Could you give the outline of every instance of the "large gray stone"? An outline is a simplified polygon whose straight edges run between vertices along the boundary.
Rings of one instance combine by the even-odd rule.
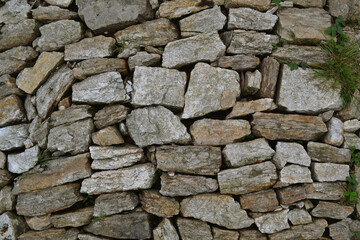
[[[347,218],[339,222],[329,225],[329,230],[331,238],[335,240],[340,240],[355,239],[357,238],[356,233],[358,233],[360,229],[360,224],[359,220],[354,220],[350,218]]]
[[[157,227],[153,230],[153,234],[154,240],[179,240],[179,236],[176,230],[176,229],[168,218],[164,218]]]
[[[272,30],[278,20],[277,16],[270,13],[264,13],[254,10],[250,8],[229,8],[229,20],[227,25],[228,29],[234,29],[255,30],[259,31]]]
[[[212,239],[212,235],[210,226],[207,223],[200,220],[194,219],[178,217],[176,223],[182,240],[194,240],[198,239],[199,240],[203,240]]]
[[[283,142],[277,142],[276,148],[276,152],[274,156],[273,160],[272,160],[278,169],[282,169],[286,164],[287,163],[292,163],[304,166],[310,166],[311,162],[311,159],[302,145],[297,143]]]
[[[51,215],[51,216],[50,220],[52,225],[57,228],[70,227],[78,227],[86,225],[90,223],[92,219],[93,215],[93,207],[89,206],[91,207],[81,208],[70,212],[60,213]]]
[[[280,171],[280,175],[279,177],[281,182],[284,183],[288,184],[307,183],[312,183],[313,181],[311,177],[311,173],[310,168],[293,164],[292,164],[287,166],[286,166]]]
[[[29,64],[30,61],[38,56],[38,53],[32,48],[31,47],[19,46],[20,47],[15,47],[1,53],[0,54],[0,76],[6,74],[11,74],[16,73],[20,71]]]
[[[309,155],[313,161],[329,163],[349,163],[351,159],[351,154],[349,149],[341,148],[334,147],[327,144],[315,142],[308,142],[307,146],[307,150]]]
[[[344,131],[347,132],[355,132],[360,129],[360,121],[356,119],[351,119],[353,120],[348,120],[344,122]]]
[[[255,223],[259,229],[262,233],[272,234],[290,228],[290,226],[288,223],[288,211],[290,210],[283,210],[283,211],[272,213],[265,214],[261,216],[257,217],[255,217]]]
[[[341,200],[344,196],[343,196],[345,189],[345,183],[343,182],[333,182],[335,183],[329,182],[325,182],[321,183],[319,182],[315,182],[311,184],[305,184],[305,187],[306,195],[308,199],[329,200],[337,201]]]
[[[8,165],[8,169],[10,172],[20,174],[29,170],[34,167],[37,163],[38,161],[38,157],[40,153],[40,150],[38,146],[34,146],[34,147],[27,149],[24,152],[20,153],[10,154],[9,153],[7,161]]]
[[[4,6],[3,5],[0,9],[0,23],[4,23],[6,24],[13,23],[15,24],[23,20],[28,18],[28,15],[31,9],[31,7],[27,2],[26,0],[13,0],[11,1],[7,1]]]
[[[328,163],[313,163],[312,166],[312,173],[314,180],[321,182],[329,182],[342,181],[346,181],[346,177],[348,177],[350,168],[349,165],[342,164]]]
[[[50,125],[52,128],[55,127],[65,124],[71,123],[88,118],[90,118],[93,116],[93,112],[91,106],[85,105],[71,105],[70,107],[63,110],[56,111],[51,114],[50,121]]]
[[[126,192],[117,193],[109,194],[103,194],[96,198],[94,208],[94,217],[98,217],[115,214],[125,211],[133,210],[139,203],[139,199],[136,193],[134,192],[128,191]]]
[[[20,235],[28,230],[26,223],[23,218],[11,212],[6,212],[1,215],[0,216],[0,227],[2,230],[0,233],[0,238],[6,240],[17,240],[19,235]]]
[[[292,210],[288,213],[288,217],[290,221],[293,225],[299,225],[312,223],[312,218],[310,214],[304,209],[299,209],[297,208]]]
[[[14,150],[12,149],[20,148],[24,146],[24,141],[28,138],[29,134],[28,130],[29,126],[29,124],[21,124],[17,125],[14,125],[6,127],[0,128],[0,150],[3,151]]]
[[[344,219],[348,217],[354,210],[355,209],[351,206],[346,206],[331,202],[320,201],[318,205],[311,211],[312,216],[320,218],[324,217],[325,218],[340,219]]]

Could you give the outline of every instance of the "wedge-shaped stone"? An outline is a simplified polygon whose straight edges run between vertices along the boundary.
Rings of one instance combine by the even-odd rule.
[[[160,66],[161,64],[161,55],[156,53],[149,53],[145,51],[139,51],[141,52],[137,52],[134,56],[129,57],[128,62],[129,67],[130,71],[134,71],[135,67],[138,66],[144,66],[148,67],[155,66]]]
[[[150,189],[152,190],[143,190],[140,195],[140,200],[142,205],[142,209],[143,209],[147,212],[157,216],[162,217],[170,218],[175,215],[178,215],[180,206],[178,201],[174,198],[166,197],[161,195],[158,191],[159,190]]]
[[[307,195],[306,194],[305,189],[303,185],[294,185],[292,186],[291,186],[284,188],[278,190],[277,193],[278,198],[281,204],[290,204],[306,199]]]
[[[261,11],[265,11],[269,9],[271,1],[269,0],[225,0],[225,7],[228,8],[248,7]]]
[[[154,240],[162,240],[166,239],[179,240],[179,236],[175,228],[169,219],[165,218],[164,218],[160,224],[153,230],[153,234]]]
[[[351,154],[349,149],[342,148],[338,148],[327,144],[315,142],[309,142],[307,145],[307,150],[309,155],[313,161],[328,163],[349,163],[351,159]]]
[[[311,214],[315,217],[320,217],[318,218],[325,217],[323,218],[342,219],[346,219],[354,210],[354,208],[350,206],[344,206],[337,203],[330,202],[320,201],[318,205],[311,211]]]
[[[294,184],[299,183],[312,183],[311,173],[309,168],[293,164],[291,165],[285,166],[280,172],[280,181],[284,183]]]
[[[80,230],[76,228],[64,229],[65,228],[61,229],[52,228],[47,230],[39,231],[29,231],[19,236],[18,240],[44,240],[48,239],[59,240],[76,240],[77,236],[80,232]]]
[[[37,145],[35,146],[27,149],[23,152],[19,153],[8,154],[7,162],[8,164],[8,169],[10,172],[20,174],[29,170],[35,166],[37,164],[39,155],[40,155],[40,149]]]
[[[279,203],[277,199],[275,191],[271,189],[271,190],[260,191],[258,192],[246,194],[240,196],[240,203],[242,208],[247,210],[248,209],[252,212],[270,212],[275,210],[279,207]]]
[[[26,116],[23,108],[21,99],[17,96],[15,95],[11,95],[1,99],[0,100],[0,127],[15,123],[20,122],[25,119]]]
[[[216,7],[206,10],[202,11],[180,20],[179,23],[182,37],[188,37],[196,35],[202,33],[220,30],[222,30],[226,22],[226,15],[222,14],[220,6],[214,6]]]
[[[106,106],[97,112],[94,117],[94,122],[95,126],[99,129],[118,123],[126,119],[129,109],[126,107],[122,105],[109,105],[111,106]]]
[[[266,162],[238,168],[234,169],[230,169],[221,171],[218,175],[218,180],[221,194],[242,194],[247,193],[254,192],[267,189],[274,185],[278,178],[275,165],[267,160]]]
[[[177,0],[173,1],[167,1],[162,3],[159,8],[159,16],[171,19],[176,18],[193,13],[195,13],[208,8],[211,7],[212,3],[210,4],[200,4],[203,2],[200,0]]]
[[[231,229],[239,229],[248,227],[254,223],[254,220],[248,217],[246,211],[241,208],[239,203],[235,201],[232,197],[227,195],[213,194],[202,194],[187,198],[181,201],[181,212],[184,217],[191,217],[222,226]]]
[[[218,184],[216,179],[201,176],[197,176],[177,174],[173,176],[163,173],[161,177],[161,186],[160,193],[165,196],[169,196],[173,197],[178,196],[186,196],[195,195],[201,193],[208,193],[216,191],[218,188]]]
[[[72,102],[79,102],[95,104],[108,104],[118,102],[124,102],[129,98],[124,87],[124,83],[122,79],[121,74],[117,72],[108,72],[92,76],[78,83],[75,83],[72,87],[73,92],[72,97]]]
[[[280,64],[275,58],[271,57],[267,57],[262,60],[262,64],[261,65],[260,70],[262,77],[259,91],[258,92],[258,96],[264,98],[274,98],[278,77],[279,70],[280,68]]]
[[[199,220],[186,218],[179,217],[176,222],[178,227],[181,238],[182,239],[187,240],[204,239],[212,239],[212,235],[210,226],[205,222]]]
[[[215,66],[223,68],[227,68],[232,69],[238,71],[243,71],[252,70],[256,68],[260,63],[260,59],[254,56],[250,55],[235,55],[231,56],[224,56],[220,58],[215,62],[210,65]]]
[[[55,105],[57,105],[65,93],[71,86],[75,79],[74,78],[71,69],[64,65],[59,69],[37,90],[36,95],[36,107],[38,114],[42,119],[46,118]]]
[[[344,182],[340,182],[330,183],[326,182],[322,183],[315,183],[317,182],[310,184],[305,184],[305,187],[306,195],[308,199],[329,200],[339,201],[340,200],[344,197],[343,195],[345,191],[345,187],[346,187]]]
[[[17,23],[27,18],[30,11],[32,7],[28,4],[26,0],[14,0],[12,1],[7,1],[4,3],[6,4],[1,7],[0,12],[0,23],[6,23],[4,24],[13,23]]]
[[[277,16],[270,13],[264,13],[254,10],[250,8],[229,8],[229,20],[227,25],[228,29],[237,29],[252,30],[263,31],[268,30],[272,30],[278,20]]]
[[[117,170],[96,172],[90,178],[83,180],[81,188],[82,193],[92,194],[110,193],[118,191],[124,191],[142,189],[149,189],[153,184],[156,180],[156,170],[154,166],[150,163],[146,163],[133,166],[128,168]]]
[[[0,238],[5,240],[17,240],[19,235],[20,235],[28,230],[28,228],[23,218],[11,212],[6,212],[1,215],[0,216],[0,226],[2,230],[0,234]]]
[[[141,210],[136,210],[131,212],[126,213],[102,218],[98,221],[93,222],[83,229],[88,232],[103,236],[110,237],[118,239],[147,239],[151,238],[151,231],[152,233],[150,216],[151,215]]]
[[[291,227],[288,223],[288,211],[290,210],[285,210],[278,212],[265,214],[259,217],[255,217],[255,223],[260,231],[260,232],[270,234],[282,231],[283,230],[288,229]]]
[[[185,126],[180,122],[180,118],[172,113],[171,111],[161,106],[151,107],[136,109],[131,112],[126,121],[126,125],[128,129],[129,133],[131,137],[135,142],[138,146],[142,147],[154,144],[165,144],[170,143],[181,144],[185,144],[190,142],[191,138]]]
[[[85,207],[87,208],[78,209],[72,212],[60,213],[51,215],[51,220],[50,220],[53,226],[57,228],[68,227],[78,227],[89,224],[90,223],[93,216],[93,207]]]
[[[278,43],[278,37],[275,35],[270,35],[265,33],[250,31],[238,30],[234,30],[234,31],[230,45],[227,50],[227,53],[232,54],[245,54],[262,55],[271,53],[273,49],[273,45]]]
[[[240,143],[235,143],[226,145],[223,151],[225,162],[229,167],[239,167],[256,163],[257,161],[261,161],[271,159],[276,152],[269,146],[268,142],[264,139],[257,139],[252,141]]]
[[[220,228],[214,227],[212,227],[213,237],[214,240],[238,240],[239,238],[239,233],[238,231],[226,230]]]
[[[289,66],[284,65],[280,82],[279,83],[279,90],[276,102],[279,106],[284,108],[290,112],[294,112],[314,114],[330,110],[338,110],[342,108],[342,102],[340,94],[340,87],[336,88],[332,87],[334,83],[330,80],[314,78],[314,71],[310,69],[305,69],[299,68],[296,70],[291,70]]]
[[[16,194],[49,188],[70,182],[74,182],[81,179],[91,176],[91,172],[89,158],[90,157],[89,153],[85,153],[77,156],[67,157],[45,162],[37,166],[26,174],[24,174],[17,178],[14,184],[13,192]]]
[[[192,37],[171,42],[166,45],[163,55],[163,59],[162,66],[169,68],[177,68],[194,63],[202,61],[215,61],[221,57],[225,55],[225,46],[221,40],[217,32],[213,31],[214,32],[205,33],[197,35]]]
[[[94,144],[102,146],[108,146],[112,145],[123,144],[124,142],[124,140],[121,135],[117,127],[115,126],[108,126],[92,134],[92,140]]]
[[[136,193],[128,191],[126,192],[117,193],[111,194],[103,194],[96,198],[95,202],[94,211],[94,217],[98,217],[120,213],[124,211],[133,210],[139,203],[139,199]]]
[[[264,98],[260,99],[251,101],[246,101],[248,102],[242,101],[236,102],[230,114],[226,116],[226,119],[240,117],[248,115],[256,112],[269,111],[276,109],[277,107],[272,98]]]
[[[70,11],[68,9],[64,9],[56,6],[48,6],[44,7],[42,6],[36,7],[38,8],[32,10],[32,17],[38,21],[46,23],[61,20],[71,19],[75,19],[78,16],[76,12]]]
[[[288,213],[288,217],[290,221],[293,225],[297,225],[306,224],[312,223],[312,218],[310,214],[304,209],[293,209]]]
[[[313,163],[312,166],[312,173],[314,180],[321,182],[329,182],[342,181],[346,181],[346,177],[350,176],[349,175],[349,169],[350,171],[349,165],[342,164],[328,163]]]
[[[71,206],[77,202],[83,200],[83,198],[80,194],[79,190],[80,186],[78,183],[73,183],[71,184],[63,185],[38,191],[35,191],[18,195],[16,208],[17,214],[27,216],[39,216],[54,212],[65,209]]]
[[[298,143],[284,142],[277,142],[276,148],[276,152],[272,161],[276,166],[278,169],[282,169],[287,163],[292,163],[304,166],[310,166],[311,162],[311,159],[302,145]]]
[[[250,125],[248,121],[244,120],[219,120],[207,119],[203,119],[195,122],[190,128],[191,135],[193,136],[194,141],[194,145],[209,145],[213,146],[230,144],[236,141],[242,140],[251,133],[250,129]]]
[[[240,96],[240,79],[239,74],[235,71],[212,67],[210,65],[203,63],[198,63],[192,71],[187,91],[185,95],[185,107],[181,117],[185,119],[197,117],[205,115],[209,113],[221,110],[225,110],[234,106],[237,98]]]
[[[25,140],[28,138],[29,134],[28,130],[29,126],[29,124],[21,124],[17,125],[14,125],[6,127],[0,128],[0,150],[2,151],[6,151],[15,149],[23,147],[24,145]]]
[[[331,26],[331,16],[324,9],[314,8],[306,8],[302,9],[294,8],[285,8],[280,10],[277,14],[279,18],[278,24],[276,30],[281,39],[286,41],[290,43],[303,44],[314,44],[318,43],[322,40],[327,40],[331,39],[331,36],[325,34],[326,29]]]
[[[38,53],[31,47],[19,46],[0,53],[0,75],[17,73],[27,66],[30,61],[38,56]],[[0,95],[1,97],[1,92]]]
[[[133,79],[133,87],[132,98],[131,103],[136,106],[140,106],[161,105],[166,106],[172,108],[176,108],[180,109],[184,107],[185,99],[184,95],[185,93],[185,88],[187,80],[186,77],[186,73],[173,69],[169,69],[154,67],[140,67],[135,68]]]
[[[325,124],[320,117],[297,115],[284,114],[270,113],[253,113],[252,131],[256,136],[264,137],[270,140],[304,140],[306,141],[319,139],[323,134],[327,132],[327,128]]]
[[[116,41],[120,44],[125,43],[125,48],[133,48],[149,46],[163,46],[170,42],[174,41],[178,39],[178,31],[176,27],[170,20],[163,18],[145,22],[141,24],[132,26],[120,31],[115,34]]]
[[[109,147],[91,146],[90,149],[91,158],[93,159],[91,166],[92,169],[105,170],[116,169],[130,166],[144,159],[144,154],[142,149],[135,146],[129,145],[124,146],[119,146],[121,147],[113,146]]]
[[[71,123],[88,118],[92,117],[93,116],[93,112],[91,106],[85,105],[72,105],[72,106],[63,110],[60,110],[52,113],[50,119],[50,126],[52,127],[56,127],[65,124]]]
[[[194,174],[203,175],[214,175],[220,171],[221,163],[221,149],[217,147],[203,146],[161,146],[156,148],[155,155],[156,162],[157,164],[157,168],[167,172],[177,172]]]
[[[101,35],[94,37],[90,38],[86,38],[78,42],[70,44],[65,46],[65,61],[73,61],[86,59],[93,58],[110,57],[115,49],[115,39],[109,37],[105,37]]]

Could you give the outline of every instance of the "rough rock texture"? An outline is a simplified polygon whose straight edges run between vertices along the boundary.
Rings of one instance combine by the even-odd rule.
[[[214,240],[223,240],[221,239],[228,240],[238,240],[239,238],[239,232],[235,231],[220,229],[222,228],[212,227],[213,237]]]
[[[260,97],[267,98],[274,98],[277,82],[278,75],[280,67],[280,64],[275,58],[271,57],[268,57],[264,58],[261,64],[260,70],[262,77],[262,78],[259,91],[258,90],[258,94]]]
[[[176,0],[172,1],[166,1],[161,4],[159,8],[159,12],[158,12],[160,17],[165,17],[170,19],[177,18],[182,17],[180,16],[186,15],[191,13],[195,13],[207,8],[209,8],[209,6],[205,4],[206,5],[201,5],[201,0]]]
[[[351,133],[344,133],[344,143],[343,145],[345,148],[354,147],[357,149],[360,149],[360,139],[357,134]]]
[[[86,208],[82,208],[77,210],[73,212],[65,213],[61,213],[52,215],[50,220],[52,225],[57,228],[68,227],[78,227],[89,224],[90,223],[93,216],[93,207],[88,207]]]
[[[24,112],[21,99],[18,96],[14,95],[10,95],[0,100],[0,109],[2,109],[2,112],[0,112],[0,127],[1,127],[20,122],[25,119],[25,112]]]
[[[19,236],[19,240],[36,240],[41,239],[68,240],[76,240],[78,235],[80,231],[78,229],[74,228],[70,228],[69,230],[64,229],[60,229],[52,228],[47,230],[41,231],[29,231]]]
[[[24,141],[28,138],[29,134],[28,130],[29,126],[29,124],[20,124],[18,125],[14,125],[6,127],[0,128],[0,150],[3,151],[11,150],[23,147],[24,145]]]
[[[233,118],[242,117],[256,112],[269,111],[276,109],[277,107],[272,98],[264,98],[260,99],[246,102],[242,101],[236,103],[232,109],[231,113],[225,117],[227,118],[225,119]]]
[[[321,8],[325,5],[326,1],[324,0],[293,0],[294,5],[297,5],[303,7],[316,7]]]
[[[94,216],[98,217],[115,214],[120,213],[124,211],[133,210],[139,203],[139,199],[137,195],[133,192],[128,191],[126,192],[117,193],[109,194],[103,194],[96,198],[94,208]]]
[[[35,9],[32,10],[32,14],[33,18],[41,22],[47,23],[50,22],[61,20],[71,19],[75,19],[78,16],[76,12],[70,11],[68,9],[64,9],[56,6],[48,6],[44,7],[40,6]]]
[[[299,183],[309,183],[313,182],[311,177],[311,173],[309,168],[293,164],[291,165],[285,166],[280,172],[280,181],[284,183],[294,184]]]
[[[240,202],[242,209],[248,210],[246,209],[248,209],[252,212],[270,212],[275,210],[279,207],[279,203],[277,199],[275,191],[271,189],[272,190],[266,190],[253,193],[245,194],[240,196]]]
[[[281,142],[277,142],[276,148],[276,152],[272,161],[276,166],[278,169],[282,169],[286,164],[287,163],[291,163],[300,165],[305,166],[310,166],[311,162],[311,159],[307,153],[303,146],[297,143]]]
[[[26,19],[30,11],[31,7],[27,2],[26,0],[12,0],[14,1],[9,1],[5,3],[5,4],[0,10],[0,23],[6,23],[4,24],[13,23],[17,23],[24,19]]]
[[[335,147],[322,143],[312,142],[308,142],[307,147],[308,153],[309,155],[313,161],[329,163],[349,163],[351,159],[351,154],[349,149],[339,148]]]
[[[0,237],[3,239],[10,240],[14,240],[18,239],[18,236],[27,231],[28,228],[23,218],[11,212],[6,212],[1,215],[0,216],[0,227],[2,230],[0,233]]]
[[[241,79],[241,84],[242,94],[243,96],[247,96],[256,94],[259,90],[261,85],[262,75],[261,77],[261,72],[257,70],[253,71],[255,72],[246,72],[245,74],[245,78],[243,79]]]
[[[263,234],[257,230],[240,230],[240,239],[257,240],[267,240],[267,237]]]
[[[360,130],[360,121],[356,119],[351,119],[353,120],[348,120],[344,122],[344,131],[347,132],[354,132],[358,130],[359,128]]]
[[[10,183],[13,179],[13,175],[11,173],[4,169],[0,169],[0,188],[4,187],[5,186]]]
[[[48,215],[30,217],[25,217],[26,222],[30,228],[30,229],[39,231],[51,228],[52,226],[51,222],[50,221],[51,214],[46,214]]]
[[[15,199],[15,195],[11,193],[12,189],[11,186],[4,186],[0,191],[0,212],[9,211],[15,209],[15,203],[16,203]]]
[[[349,176],[349,166],[344,164],[326,163],[313,163],[312,166],[312,172],[314,180],[321,182],[330,182],[341,181],[345,181],[347,176]]]
[[[53,128],[64,124],[73,123],[77,121],[92,117],[93,115],[93,111],[91,106],[87,105],[73,105],[63,110],[56,111],[51,114],[50,121],[50,126]]]
[[[109,126],[99,131],[92,134],[92,139],[93,143],[99,145],[103,146],[107,146],[125,143],[118,129],[114,126]]]
[[[220,58],[215,62],[210,65],[214,66],[218,66],[217,67],[233,69],[233,70],[240,71],[252,70],[256,68],[260,63],[260,59],[254,56],[250,55],[234,55],[232,56],[224,56]]]
[[[45,2],[51,5],[53,5],[66,8],[70,6],[69,5],[74,1],[72,0],[45,0]]]
[[[272,213],[265,214],[259,217],[255,218],[255,223],[259,229],[261,231],[259,232],[270,234],[282,231],[283,230],[290,228],[290,226],[288,223],[288,210],[283,210],[283,211]]]
[[[199,220],[186,218],[177,218],[176,222],[178,227],[181,238],[182,239],[187,240],[204,239],[202,240],[208,239],[212,239],[212,235],[210,226],[205,222]]]
[[[293,225],[297,225],[306,224],[312,223],[312,218],[311,216],[306,210],[302,209],[293,209],[288,213],[288,217],[290,221]]]
[[[343,122],[339,119],[335,117],[333,117],[325,124],[327,124],[328,132],[325,134],[323,139],[324,143],[337,146],[341,146],[344,140],[343,133],[344,135],[344,126]]]
[[[228,8],[229,8],[248,7],[253,8],[259,11],[265,11],[269,9],[271,1],[269,0],[225,0],[225,7]]]
[[[339,204],[335,203],[329,202],[320,201],[318,205],[311,211],[311,214],[315,217],[325,217],[335,219],[344,219],[348,217],[354,210],[354,208],[350,206],[343,206]]]
[[[153,230],[153,234],[154,240],[171,239],[175,240],[179,240],[179,237],[175,227],[173,225],[169,219],[165,218],[164,218],[160,224]]]
[[[142,205],[142,208],[147,212],[160,217],[170,218],[174,216],[179,214],[179,210],[180,206],[178,201],[174,198],[167,197],[163,196],[156,190],[143,190],[140,195],[140,201]]]
[[[256,30],[263,31],[268,30],[272,30],[276,23],[278,18],[277,16],[270,13],[264,13],[254,10],[250,8],[229,8],[229,20],[227,25],[229,29],[233,29]]]
[[[27,66],[31,60],[32,60],[38,56],[38,53],[30,47],[20,46],[19,46],[0,53],[0,75],[17,73]],[[6,76],[1,76],[4,77]]]
[[[38,161],[38,157],[40,153],[40,149],[37,145],[33,147],[25,150],[24,152],[16,154],[9,154],[7,160],[8,165],[8,169],[10,172],[20,174],[29,170],[34,167],[37,163]]]
[[[133,56],[129,57],[128,62],[129,67],[130,71],[134,71],[135,67],[138,66],[144,66],[148,67],[153,66],[160,66],[161,64],[161,55],[156,53],[148,53],[144,51],[140,51],[142,52],[138,52]]]
[[[96,113],[94,117],[94,122],[95,126],[99,129],[118,123],[126,119],[129,109],[126,107],[122,105],[109,105],[111,106],[106,106],[97,112]]]
[[[337,201],[343,198],[343,194],[345,189],[345,183],[343,182],[339,182],[333,183],[329,182],[319,183],[321,182],[316,182],[314,183],[305,185],[306,195],[308,199],[330,200],[332,200]]]
[[[280,189],[277,191],[278,195],[277,195],[279,200],[281,204],[290,204],[306,199],[307,195],[306,196],[305,188],[301,185],[294,185],[284,188]]]
[[[356,234],[360,229],[359,224],[360,222],[357,220],[353,220],[349,218],[348,218],[339,222],[329,225],[330,236],[335,240],[355,239],[357,239]]]

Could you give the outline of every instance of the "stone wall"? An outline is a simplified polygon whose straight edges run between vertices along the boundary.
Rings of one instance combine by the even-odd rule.
[[[360,168],[350,169],[350,145],[360,150],[360,114],[357,103],[343,107],[339,88],[333,88],[330,79],[315,79],[311,68],[292,69],[285,62],[313,66],[326,61],[326,56],[316,44],[331,38],[324,33],[338,15],[355,19],[360,18],[360,5],[358,0],[298,0],[282,2],[279,8],[267,0],[99,0],[95,1],[83,0],[0,0],[0,239],[47,240],[161,239],[165,240],[188,239],[220,240],[351,239],[360,231],[360,205],[345,205],[344,194],[348,174],[353,171],[360,182]],[[360,39],[360,29],[348,27],[344,30],[354,39]]]

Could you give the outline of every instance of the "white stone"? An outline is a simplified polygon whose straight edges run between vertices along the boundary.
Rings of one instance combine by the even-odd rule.
[[[300,183],[312,183],[313,181],[311,177],[311,173],[308,167],[301,166],[293,164],[294,165],[289,165],[284,167],[280,172],[280,181],[283,183],[295,184]]]
[[[346,177],[348,177],[350,168],[349,165],[342,164],[328,163],[313,163],[312,167],[312,171],[314,179],[315,180],[321,182],[329,182],[342,181],[346,181]]]
[[[8,170],[13,173],[17,173],[19,174],[27,171],[34,167],[38,161],[38,157],[40,153],[40,150],[38,146],[33,147],[25,150],[24,152],[16,154],[9,154],[8,157]]]
[[[259,217],[255,218],[255,223],[259,229],[261,231],[259,232],[270,234],[282,231],[283,230],[288,229],[291,227],[288,223],[288,211],[290,210],[283,210],[283,211],[272,213],[265,214]]]
[[[328,130],[323,139],[324,143],[337,146],[341,146],[342,142],[343,144],[344,139],[343,134],[344,136],[344,125],[342,121],[340,119],[333,117],[326,123]]]
[[[277,142],[276,148],[276,152],[272,160],[278,169],[282,169],[286,164],[287,163],[292,163],[300,165],[309,167],[311,163],[311,159],[302,145],[297,143],[291,142]]]

